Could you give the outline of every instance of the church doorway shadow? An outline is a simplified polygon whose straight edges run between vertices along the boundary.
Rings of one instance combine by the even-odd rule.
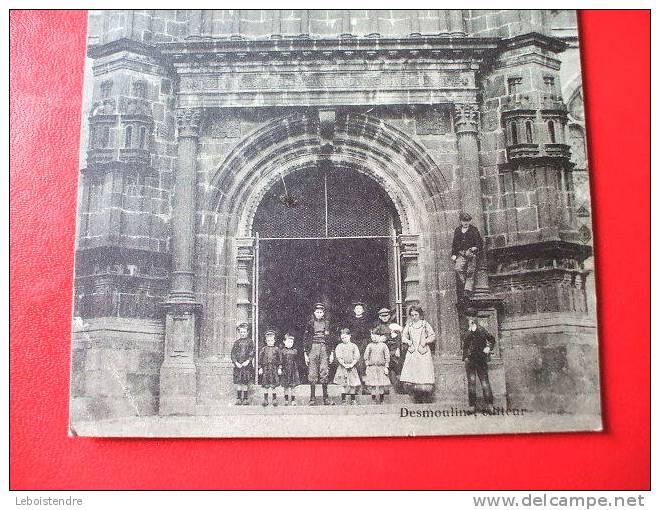
[[[263,344],[263,334],[267,328],[275,328],[280,338],[287,332],[295,335],[295,343],[300,355],[299,364],[301,376],[306,380],[306,373],[303,352],[303,336],[306,324],[311,318],[314,304],[321,301],[326,307],[326,313],[332,324],[333,341],[337,341],[340,327],[348,327],[354,301],[363,301],[368,314],[375,317],[375,311],[382,306],[390,306],[394,284],[391,272],[391,238],[355,238],[350,239],[275,239],[259,241],[259,294],[258,298],[259,320],[259,343]]]

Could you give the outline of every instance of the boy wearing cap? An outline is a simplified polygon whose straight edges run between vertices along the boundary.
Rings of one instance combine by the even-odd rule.
[[[313,317],[307,324],[304,334],[305,361],[308,366],[308,378],[310,385],[310,396],[309,405],[316,405],[316,384],[321,382],[323,394],[323,403],[327,405],[335,404],[329,399],[327,390],[329,371],[329,364],[333,362],[334,357],[333,352],[333,347],[330,335],[331,328],[329,320],[325,316],[325,306],[321,303],[316,303],[314,307]]]
[[[261,384],[264,390],[264,400],[262,404],[265,408],[269,404],[268,397],[268,390],[270,389],[272,393],[272,406],[278,406],[277,397],[275,389],[279,386],[279,377],[282,373],[281,364],[281,356],[280,349],[275,346],[276,334],[274,330],[270,329],[265,332],[265,339],[266,345],[260,349],[259,355],[258,372],[262,377]]]
[[[472,309],[467,309],[466,314],[468,321],[468,331],[463,335],[462,342],[462,358],[465,363],[466,374],[468,382],[468,399],[472,414],[476,411],[476,379],[479,378],[481,385],[484,399],[487,405],[488,412],[492,414],[493,408],[493,396],[488,374],[488,362],[495,343],[495,338],[484,328],[477,324],[476,312]]]
[[[247,323],[242,323],[237,326],[238,339],[233,344],[230,357],[233,365],[233,380],[237,393],[237,398],[236,405],[249,405],[248,396],[249,386],[253,381],[253,373],[252,368],[255,352],[254,344],[252,340],[249,336],[249,327]]]
[[[400,325],[395,322],[392,312],[389,308],[383,307],[378,312],[378,318],[374,326],[377,334],[385,337],[384,341],[389,350],[388,370],[391,386],[398,392],[400,391],[399,382],[399,378],[402,366],[401,333],[403,329]]]
[[[465,212],[461,212],[459,218],[461,224],[455,229],[452,244],[452,253],[451,257],[455,264],[455,270],[457,278],[457,290],[461,298],[465,292],[472,292],[474,289],[474,277],[477,263],[477,259],[481,254],[483,247],[483,241],[478,229],[471,223],[472,219],[471,215]]]

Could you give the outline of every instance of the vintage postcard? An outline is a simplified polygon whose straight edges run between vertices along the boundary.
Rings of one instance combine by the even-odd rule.
[[[72,351],[70,435],[86,436],[280,436],[407,436],[601,430],[601,419],[590,193],[576,12],[563,10],[112,10],[90,12],[80,172]]]

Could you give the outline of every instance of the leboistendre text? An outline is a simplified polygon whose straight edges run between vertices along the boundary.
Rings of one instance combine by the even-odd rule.
[[[421,409],[412,409],[405,407],[400,407],[400,418],[447,418],[469,416],[523,416],[530,411],[523,408],[519,409],[515,408],[511,409],[507,409],[503,407],[494,407],[492,412],[485,411],[479,412],[473,412],[469,410],[452,407],[448,408],[438,409],[431,408]]]
[[[83,502],[81,498],[70,497],[65,498],[43,497],[39,497],[35,498],[27,496],[25,497],[16,497],[16,506],[82,506]]]

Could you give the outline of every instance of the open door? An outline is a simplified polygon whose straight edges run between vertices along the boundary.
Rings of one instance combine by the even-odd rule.
[[[252,302],[252,325],[253,341],[255,345],[255,353],[254,372],[255,384],[258,384],[258,370],[259,348],[259,275],[260,271],[259,266],[259,233],[257,232],[255,236],[254,245],[254,252],[252,278],[252,294],[251,298]]]

